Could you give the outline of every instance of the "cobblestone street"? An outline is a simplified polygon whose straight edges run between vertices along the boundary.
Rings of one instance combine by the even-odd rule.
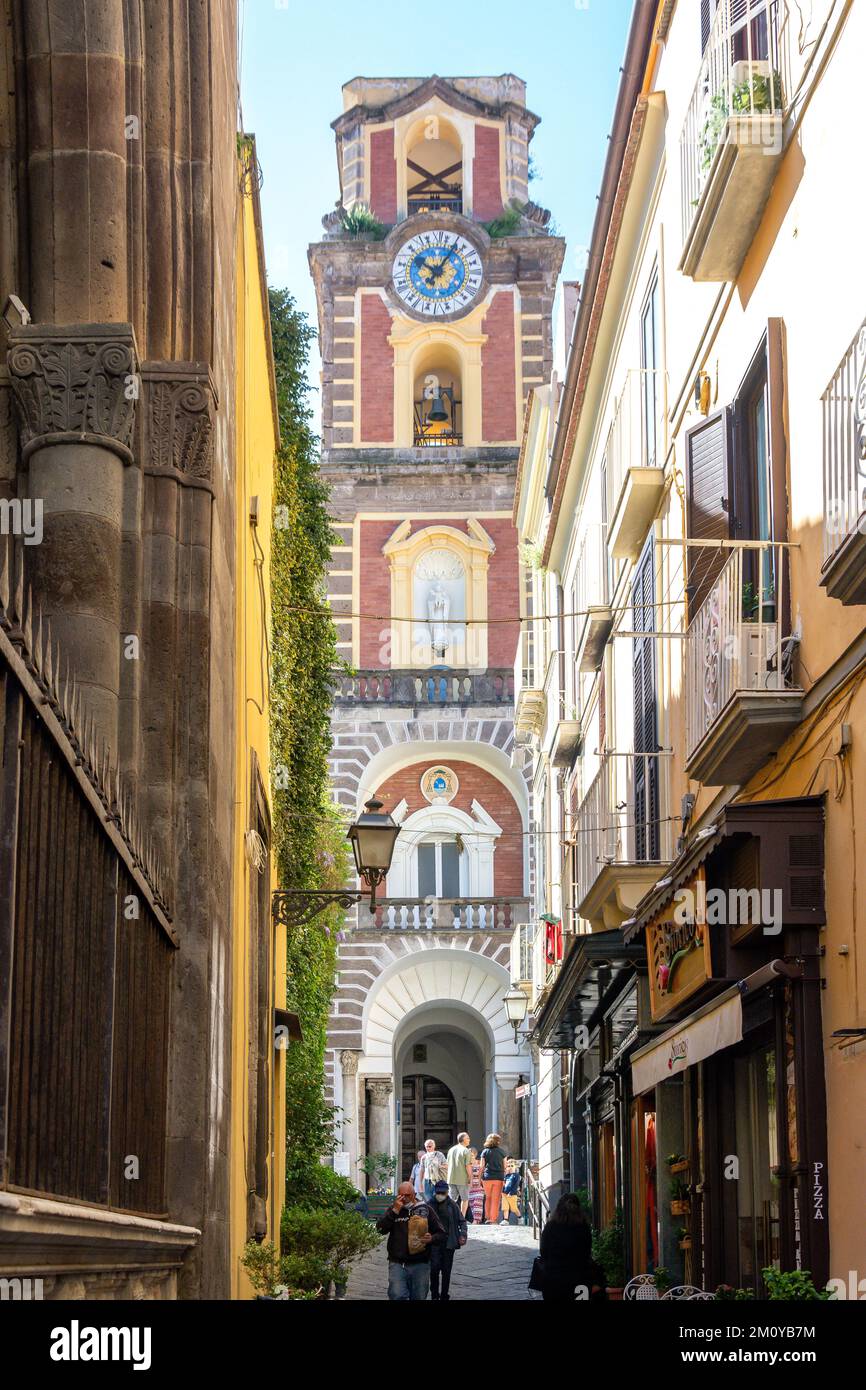
[[[538,1248],[530,1226],[470,1226],[467,1245],[456,1254],[450,1290],[451,1300],[526,1300],[541,1297],[527,1290],[532,1263]],[[367,1301],[387,1299],[387,1264],[386,1245],[384,1240],[378,1249],[358,1263],[349,1282],[347,1299]]]

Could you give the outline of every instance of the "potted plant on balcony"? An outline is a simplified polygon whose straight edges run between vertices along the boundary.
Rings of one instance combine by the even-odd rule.
[[[729,116],[764,116],[782,111],[782,91],[780,74],[775,70],[771,76],[764,66],[753,63],[748,74],[732,85],[729,102],[727,89],[723,86],[709,98],[699,139],[702,172],[707,173],[720,142]]]

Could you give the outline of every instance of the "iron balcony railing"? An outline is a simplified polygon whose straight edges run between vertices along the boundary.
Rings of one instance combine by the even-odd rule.
[[[577,855],[577,903],[583,902],[607,866],[620,864],[667,863],[671,858],[670,825],[661,813],[665,759],[660,753],[608,752],[601,757],[601,765],[578,809],[574,826]]]
[[[741,145],[745,139],[778,154],[782,144],[780,119],[792,88],[789,35],[791,30],[786,0],[719,0],[680,139],[682,214],[682,240],[686,241],[717,150],[727,137],[729,121],[739,121],[736,139]]]
[[[462,192],[456,191],[450,193],[409,193],[407,198],[408,216],[445,211],[462,214],[463,210]]]
[[[661,370],[633,368],[627,372],[624,386],[617,400],[605,450],[607,491],[607,515],[610,520],[615,516],[624,483],[631,468],[662,467],[665,450],[664,425],[665,376]]]
[[[490,668],[482,671],[456,670],[405,671],[361,670],[335,675],[333,688],[335,704],[418,705],[512,704],[514,697],[514,674],[510,668]]]
[[[529,902],[527,898],[495,896],[475,898],[379,898],[372,914],[368,905],[362,903],[358,912],[358,929],[367,930],[406,932],[423,931],[512,931],[528,914]]]
[[[823,554],[825,565],[849,536],[866,530],[866,321],[864,321],[849,347],[822,399],[823,425],[824,533]]]
[[[740,691],[782,691],[791,687],[790,670],[791,639],[780,641],[781,620],[787,611],[785,588],[787,564],[783,546],[769,541],[737,544],[688,628],[685,641],[687,759]]]

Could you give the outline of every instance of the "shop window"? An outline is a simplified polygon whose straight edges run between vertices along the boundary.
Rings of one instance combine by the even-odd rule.
[[[780,1268],[780,1219],[779,1186],[773,1171],[778,1166],[776,1065],[775,1050],[769,1045],[735,1062],[735,1091],[737,1154],[740,1166],[736,1187],[739,1284],[759,1291],[762,1287],[761,1272],[766,1266]]]

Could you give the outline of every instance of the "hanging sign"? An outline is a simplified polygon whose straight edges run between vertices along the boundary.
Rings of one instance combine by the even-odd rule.
[[[712,968],[709,935],[704,913],[699,910],[688,916],[673,903],[666,905],[646,928],[652,1019],[657,1020],[665,1017],[704,986],[712,977]],[[689,901],[699,904],[705,902],[703,871],[699,870],[697,875],[687,886],[690,891]]]

